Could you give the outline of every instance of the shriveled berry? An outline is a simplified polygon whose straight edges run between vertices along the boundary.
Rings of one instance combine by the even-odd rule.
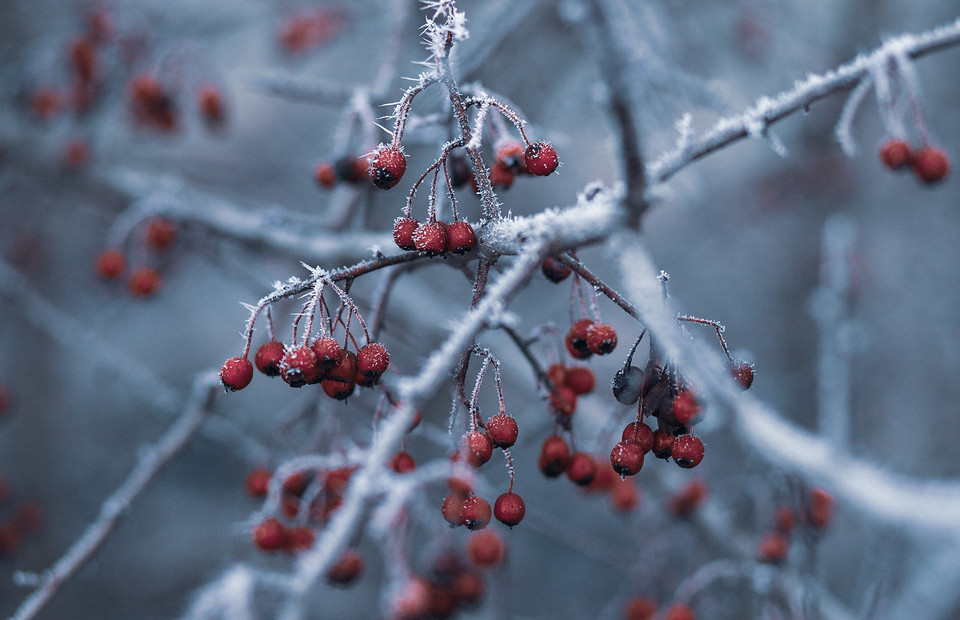
[[[556,151],[552,146],[544,142],[538,142],[529,145],[525,151],[525,159],[527,167],[530,173],[539,176],[546,176],[555,171],[558,165],[558,160]]]
[[[309,346],[300,346],[287,349],[281,361],[280,371],[282,379],[292,387],[301,387],[312,381],[318,375],[317,358]]]
[[[552,478],[557,477],[565,471],[570,457],[570,450],[568,445],[564,439],[558,435],[552,435],[547,437],[542,445],[538,461],[538,467],[545,476]]]
[[[671,450],[671,454],[674,460],[680,467],[687,468],[691,468],[697,466],[702,460],[704,453],[703,445],[701,440],[695,436],[690,434],[686,434],[675,437]]]
[[[690,390],[684,390],[675,397],[672,402],[672,409],[674,417],[680,425],[686,426],[697,417],[701,409],[699,404],[693,394]]]
[[[547,257],[541,265],[541,270],[544,276],[549,280],[555,283],[561,282],[568,278],[572,272],[571,268],[561,264],[555,257]]]
[[[447,227],[447,250],[457,254],[464,254],[473,250],[477,244],[477,238],[474,229],[468,222],[460,220],[452,223]]]
[[[256,468],[249,473],[245,482],[245,487],[248,494],[252,497],[261,498],[267,495],[271,473],[267,470],[263,468]]]
[[[255,355],[254,364],[259,371],[268,376],[280,376],[280,365],[285,353],[285,348],[282,342],[272,340],[260,345]]]
[[[413,458],[408,452],[402,451],[393,455],[387,465],[395,472],[401,474],[415,470],[416,466]]]
[[[486,433],[492,443],[493,447],[500,448],[508,448],[515,444],[518,434],[518,428],[517,421],[513,418],[503,413],[499,413],[489,419],[486,423]]]
[[[113,249],[103,250],[97,257],[95,267],[99,276],[105,279],[114,279],[119,277],[124,271],[126,262],[124,256],[120,251]]]
[[[474,495],[464,499],[460,509],[460,520],[467,528],[473,531],[482,529],[486,527],[490,520],[491,514],[491,508],[488,502],[479,496]]]
[[[374,342],[367,344],[360,348],[356,355],[357,365],[357,372],[362,374],[371,379],[377,379],[386,371],[389,365],[389,354],[387,350],[381,343]]]
[[[413,239],[416,250],[431,256],[442,254],[446,252],[447,244],[447,228],[445,224],[438,221],[419,224],[413,235]]]
[[[244,388],[251,382],[253,374],[253,366],[245,357],[232,357],[225,361],[220,370],[220,381],[227,391],[236,391]]]
[[[468,462],[474,467],[478,467],[489,461],[492,455],[493,445],[491,440],[486,433],[478,431],[473,431],[467,434],[464,442],[465,450]]]
[[[326,371],[332,369],[342,362],[345,356],[345,352],[335,338],[329,336],[325,336],[316,339],[311,343],[310,347],[316,358],[318,368],[322,371]]]
[[[494,514],[497,520],[511,528],[521,522],[525,515],[525,503],[521,496],[512,492],[508,492],[500,495],[495,502],[494,509]]]
[[[314,170],[314,180],[320,187],[327,188],[331,188],[335,186],[337,181],[337,176],[333,166],[329,162],[324,162],[317,165]]]
[[[582,319],[575,322],[569,330],[565,339],[565,345],[570,355],[577,359],[584,359],[590,357],[593,353],[590,349],[587,340],[589,328],[595,323],[589,319]]]
[[[883,144],[879,151],[879,156],[882,163],[888,168],[892,170],[899,170],[905,168],[910,164],[912,157],[912,151],[910,146],[906,141],[897,139],[890,139]]]
[[[137,297],[147,297],[155,293],[161,284],[161,278],[158,272],[154,269],[150,267],[141,267],[132,273],[128,285],[130,292]]]
[[[621,441],[615,445],[611,452],[610,461],[614,471],[622,476],[630,476],[634,475],[640,471],[642,467],[644,459],[644,453],[639,444],[625,441]]]
[[[566,474],[571,481],[580,486],[586,486],[590,484],[596,475],[597,469],[596,461],[588,454],[583,452],[574,452],[567,463]]]
[[[256,526],[253,531],[253,541],[256,547],[262,551],[275,551],[283,548],[286,542],[287,534],[286,529],[282,523],[276,518],[268,518]]]
[[[592,370],[585,366],[574,366],[567,369],[564,384],[572,390],[576,395],[580,395],[592,392],[595,386],[596,380],[595,376]]]
[[[767,534],[763,537],[758,545],[757,552],[757,559],[762,562],[773,563],[779,563],[785,560],[789,551],[790,544],[788,539],[782,533],[773,532]]]
[[[327,582],[333,585],[340,586],[346,586],[351,585],[359,579],[363,572],[365,564],[361,555],[355,549],[347,549],[333,565],[328,570],[325,577]]]
[[[741,360],[733,360],[729,366],[729,371],[731,375],[741,387],[745,390],[750,388],[754,380],[755,372],[752,366],[748,362]]]
[[[411,217],[403,217],[395,220],[394,226],[393,237],[395,242],[400,249],[408,251],[415,250],[416,246],[414,239],[415,232],[420,225],[419,221]]]
[[[473,564],[479,567],[490,567],[498,565],[502,560],[505,553],[505,544],[499,535],[492,531],[484,530],[471,535],[467,544],[467,554]]]
[[[670,459],[672,447],[674,443],[674,437],[660,428],[653,432],[653,441],[652,450],[655,457],[663,459]]]
[[[374,154],[369,165],[369,175],[374,184],[378,187],[385,190],[393,187],[399,183],[406,169],[406,159],[401,149],[396,147],[381,146]]]
[[[603,355],[611,353],[615,349],[617,342],[617,335],[614,329],[610,325],[598,323],[593,323],[588,326],[586,334],[586,342],[589,349],[593,354]]]
[[[640,446],[644,453],[648,452],[652,449],[654,441],[654,433],[648,425],[638,420],[627,425],[622,432],[621,440],[636,443]]]
[[[945,152],[940,149],[933,147],[927,146],[915,152],[912,163],[912,168],[916,177],[921,181],[927,184],[933,184],[943,180],[948,175],[950,166],[949,159]]]

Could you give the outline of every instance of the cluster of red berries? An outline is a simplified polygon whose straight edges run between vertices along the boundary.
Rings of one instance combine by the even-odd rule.
[[[703,504],[707,497],[708,489],[705,483],[697,479],[690,481],[672,494],[667,500],[667,509],[670,513],[679,518],[685,518],[689,517]]]
[[[165,252],[171,248],[177,239],[177,227],[173,221],[160,217],[151,218],[145,225],[143,232],[144,245],[151,250],[160,253]],[[151,266],[145,265],[138,268],[131,273],[127,283],[129,291],[136,297],[147,297],[155,293],[163,282],[157,269]],[[102,251],[96,258],[95,267],[97,274],[105,280],[115,280],[121,277],[126,270],[126,257],[119,249],[111,248]]]
[[[757,547],[757,559],[764,562],[775,563],[783,562],[789,553],[790,545],[790,537],[797,522],[797,518],[793,509],[788,506],[781,506],[776,513],[772,530],[763,535]],[[831,520],[834,507],[834,501],[831,495],[823,489],[815,488],[810,491],[806,504],[806,512],[802,514],[801,525],[806,525],[818,529],[824,529],[828,527]]]
[[[457,254],[464,254],[473,250],[477,244],[477,236],[472,226],[464,220],[455,221],[449,224],[437,220],[433,220],[421,223],[417,219],[410,217],[401,217],[395,221],[393,234],[394,240],[399,248],[408,251],[417,251],[432,256],[445,254],[449,252]]]
[[[482,575],[476,570],[469,567],[454,553],[443,553],[435,558],[427,576],[413,575],[401,586],[390,604],[390,612],[387,617],[391,620],[426,620],[448,618],[481,602],[486,593],[486,584]]]
[[[915,150],[906,141],[899,139],[890,139],[883,144],[879,151],[880,160],[888,169],[896,171],[910,168],[918,180],[927,184],[932,184],[942,181],[948,175],[950,166],[949,158],[943,150],[927,145]]]
[[[660,615],[657,614],[658,606],[654,600],[646,597],[631,597],[624,605],[622,612],[622,620],[652,620],[656,617],[665,620],[696,620],[696,615],[689,606],[679,603],[668,606]]]
[[[277,33],[277,41],[283,50],[292,55],[299,55],[323,45],[339,33],[345,26],[345,16],[341,8],[331,5],[308,12],[299,12],[289,17],[280,27]]]
[[[617,335],[615,330],[609,325],[587,318],[583,318],[573,323],[565,338],[564,344],[569,354],[576,359],[586,359],[594,355],[605,355],[613,352],[617,344]]]
[[[510,142],[499,147],[496,152],[494,165],[490,168],[489,179],[494,189],[504,190],[510,188],[518,175],[548,176],[558,168],[558,158],[555,149],[549,144],[545,142],[532,143],[526,146],[517,142]]]
[[[538,466],[542,474],[548,478],[557,478],[563,474],[572,482],[590,492],[609,492],[613,507],[620,512],[626,512],[636,507],[639,502],[639,492],[633,484],[618,477],[616,472],[606,458],[594,456],[583,451],[571,451],[570,446],[562,436],[554,434],[547,437],[542,444],[538,460]]]
[[[271,340],[261,345],[255,355],[254,362],[259,372],[272,377],[280,376],[290,387],[301,387],[308,384],[319,384],[326,395],[342,401],[352,395],[356,386],[371,387],[377,384],[389,365],[389,352],[380,342],[370,342],[359,348],[356,353],[340,346],[339,342],[331,336],[320,336],[308,344],[287,346],[276,340]],[[241,390],[249,384],[253,376],[253,364],[245,357],[232,357],[223,364],[220,374],[221,382],[228,391]]]

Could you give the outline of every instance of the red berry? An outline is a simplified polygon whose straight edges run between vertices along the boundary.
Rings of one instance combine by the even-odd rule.
[[[648,452],[652,449],[654,441],[654,433],[648,425],[642,422],[637,421],[629,424],[624,428],[621,440],[636,443],[640,446],[644,453]]]
[[[314,171],[314,180],[320,187],[327,188],[333,188],[336,184],[337,176],[333,166],[329,162],[324,162],[317,165]]]
[[[706,499],[707,491],[706,485],[701,480],[692,480],[669,498],[667,506],[670,512],[679,517],[687,517]]]
[[[389,365],[389,354],[385,347],[380,343],[369,343],[360,348],[356,355],[357,372],[371,379],[378,379],[387,369]]]
[[[525,151],[525,159],[527,167],[530,173],[539,176],[546,176],[552,173],[558,167],[558,159],[555,149],[550,145],[544,142],[537,142],[528,146]]]
[[[357,184],[367,177],[368,171],[368,164],[365,158],[346,155],[337,159],[334,163],[334,171],[337,178],[342,181],[353,184]]]
[[[417,248],[414,239],[415,232],[419,226],[419,221],[411,217],[404,217],[395,219],[393,237],[395,242],[400,249],[409,251]]]
[[[357,581],[362,574],[364,569],[364,561],[361,555],[355,549],[347,549],[333,565],[328,570],[326,574],[326,579],[328,583],[339,586],[346,586],[351,585]]]
[[[590,484],[596,476],[597,470],[597,466],[595,461],[589,454],[582,452],[574,452],[567,463],[566,474],[571,481],[580,486],[586,486]]]
[[[615,445],[611,452],[610,461],[614,471],[622,476],[630,476],[634,475],[640,471],[642,467],[644,459],[644,452],[638,444],[633,442],[621,441]]]
[[[546,372],[546,376],[553,387],[558,387],[564,385],[566,382],[567,366],[557,363],[551,365]]]
[[[224,117],[224,107],[222,95],[216,87],[212,86],[204,86],[199,89],[197,96],[198,105],[205,121],[209,124],[215,124],[221,122]]]
[[[460,517],[460,511],[465,497],[461,494],[456,492],[452,492],[445,497],[441,507],[441,511],[444,518],[453,528],[462,524]]]
[[[651,620],[655,615],[657,610],[657,606],[655,602],[649,598],[637,597],[633,597],[625,603],[623,610],[623,620]]]
[[[755,372],[752,366],[744,360],[735,360],[730,363],[729,370],[731,375],[741,387],[745,390],[750,388],[753,382],[755,376]]]
[[[479,496],[474,495],[464,499],[460,509],[460,522],[472,531],[483,529],[489,522],[491,515],[491,508],[488,502]]]
[[[498,162],[490,169],[489,177],[491,185],[495,190],[500,189],[505,190],[510,188],[514,181],[516,174],[513,169],[509,168]]]
[[[351,351],[343,350],[341,358],[333,367],[328,370],[326,377],[327,379],[336,380],[346,383],[353,383],[358,371],[357,356]]]
[[[822,489],[816,488],[811,491],[809,507],[808,508],[808,521],[815,527],[822,529],[828,527],[832,517],[835,500],[828,492]]]
[[[44,88],[36,91],[31,97],[30,103],[33,113],[41,120],[47,120],[55,115],[61,110],[63,103],[60,96],[55,89],[48,88]]]
[[[280,377],[292,387],[301,387],[316,378],[319,372],[317,365],[317,358],[309,346],[301,346],[287,349],[280,363]]]
[[[497,149],[495,157],[497,164],[522,174],[528,173],[524,155],[525,150],[522,144],[518,142],[512,142],[503,145]]]
[[[557,435],[552,435],[546,438],[542,446],[538,461],[538,466],[544,475],[551,478],[554,478],[565,472],[570,456],[570,451],[569,447],[563,438]]]
[[[779,563],[785,560],[789,550],[790,544],[788,539],[782,534],[774,532],[765,535],[761,540],[757,549],[757,559],[762,562],[775,563]]]
[[[615,330],[609,325],[598,323],[592,323],[587,329],[586,338],[587,346],[591,352],[600,355],[604,355],[612,352],[616,346],[617,342],[617,336]]]
[[[399,474],[407,473],[414,470],[416,466],[413,458],[409,453],[402,451],[393,455],[387,465],[395,472]]]
[[[671,450],[672,457],[679,466],[685,468],[692,468],[698,465],[702,460],[704,453],[703,445],[701,440],[695,436],[690,434],[686,434],[675,437]]]
[[[584,366],[575,366],[567,369],[564,384],[572,390],[577,395],[585,394],[593,391],[596,380],[593,371]]]
[[[674,437],[661,429],[658,429],[653,432],[653,441],[652,450],[655,457],[663,459],[670,459],[672,447],[674,443]]]
[[[672,402],[672,410],[674,417],[679,424],[683,426],[688,426],[690,422],[696,418],[701,409],[699,404],[690,390],[684,390],[675,397]]]
[[[691,608],[683,604],[674,604],[667,609],[663,617],[663,620],[696,620],[696,617]]]
[[[497,520],[509,527],[513,527],[521,522],[525,515],[525,503],[521,496],[512,492],[508,492],[500,495],[495,502],[494,509],[494,514]]]
[[[145,231],[145,239],[147,244],[154,249],[158,251],[163,251],[168,249],[175,242],[177,234],[176,225],[171,221],[165,218],[156,217],[152,219],[147,223]]]
[[[290,553],[306,550],[312,547],[315,540],[316,534],[312,528],[304,526],[295,526],[287,529],[286,539],[284,549]]]
[[[518,426],[515,419],[505,414],[501,413],[490,418],[486,423],[486,433],[491,441],[493,446],[497,448],[509,448],[515,444],[518,434]]]
[[[562,264],[553,257],[547,257],[543,262],[540,269],[546,278],[555,283],[559,283],[569,277],[572,271],[570,267]]]
[[[253,366],[245,357],[232,357],[225,361],[220,370],[220,378],[223,385],[227,391],[236,391],[244,388],[251,382],[253,374]]]
[[[103,279],[114,279],[120,276],[123,272],[125,268],[125,257],[120,251],[112,249],[108,249],[101,252],[96,259],[96,271]]]
[[[571,327],[565,339],[565,345],[570,355],[577,359],[584,359],[590,357],[593,353],[590,349],[587,342],[588,331],[594,322],[589,319],[581,319],[574,323]]]
[[[495,566],[501,562],[505,553],[505,544],[499,535],[492,531],[484,530],[470,536],[467,545],[467,553],[471,561],[478,567],[490,567]]]
[[[473,227],[467,222],[462,220],[451,223],[447,229],[447,251],[459,254],[464,254],[473,250],[477,244],[477,238]]]
[[[313,341],[310,346],[317,360],[317,366],[322,370],[329,370],[341,363],[345,356],[345,352],[340,346],[338,341],[334,338],[329,336],[324,336]]]
[[[251,471],[246,478],[245,487],[247,492],[251,497],[260,498],[265,497],[268,492],[269,483],[271,478],[271,473],[267,470],[263,468],[258,468]]]
[[[285,352],[284,346],[280,341],[272,340],[260,345],[255,355],[254,364],[259,371],[268,376],[280,376],[280,365]]]
[[[368,173],[375,186],[385,190],[391,188],[399,183],[406,169],[406,159],[401,148],[381,146],[374,154],[370,162]]]
[[[933,184],[942,180],[948,175],[950,164],[949,159],[945,152],[937,148],[928,146],[915,152],[912,164],[913,171],[918,179],[927,184]]]
[[[146,297],[152,295],[159,287],[161,283],[161,277],[155,269],[148,267],[141,267],[132,273],[128,285],[129,289],[134,296],[139,297]]]
[[[609,491],[613,488],[614,484],[620,481],[613,469],[612,466],[607,466],[606,459],[595,459],[596,469],[596,473],[592,482],[587,486],[587,490],[593,492],[600,492]]]
[[[615,478],[610,490],[610,499],[614,509],[620,512],[627,512],[633,510],[639,504],[640,498],[639,490],[631,481]]]
[[[577,395],[572,389],[565,385],[559,385],[549,396],[549,403],[551,411],[556,415],[563,416],[569,416],[573,414],[576,408],[577,400]]]
[[[879,152],[879,156],[882,163],[888,168],[892,170],[898,170],[903,168],[910,164],[912,157],[912,153],[910,145],[905,141],[897,139],[890,139],[883,144]]]
[[[464,445],[468,461],[473,467],[479,467],[491,459],[493,448],[492,440],[484,433],[479,431],[472,431],[466,435]]]
[[[442,254],[446,252],[447,246],[447,226],[441,222],[436,221],[432,222],[424,223],[418,226],[413,235],[413,239],[416,250],[431,256]]]
[[[356,385],[354,381],[345,381],[337,379],[325,379],[321,381],[321,388],[327,396],[336,400],[345,400],[354,393]]]
[[[782,506],[777,512],[775,519],[775,525],[778,530],[785,534],[789,534],[792,530],[795,524],[796,519],[793,510],[787,506]]]
[[[256,547],[262,551],[275,551],[283,548],[286,543],[287,537],[286,529],[282,523],[275,518],[269,518],[257,525],[253,531],[253,541]]]

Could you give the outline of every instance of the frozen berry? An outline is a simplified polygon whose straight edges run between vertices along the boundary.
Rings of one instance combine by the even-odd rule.
[[[302,551],[312,548],[316,535],[312,528],[300,525],[288,528],[284,548],[288,552],[293,553]]]
[[[286,542],[286,529],[282,523],[276,518],[269,518],[257,525],[253,531],[253,540],[256,547],[262,551],[275,551],[283,548]]]
[[[416,466],[413,458],[409,453],[402,451],[393,455],[387,465],[395,472],[401,474],[410,472],[415,470]]]
[[[357,371],[367,377],[373,379],[378,379],[387,369],[389,365],[389,353],[381,343],[375,342],[367,344],[360,348],[356,355],[357,363]]]
[[[347,549],[333,565],[328,570],[326,574],[326,579],[328,583],[339,586],[345,586],[350,585],[356,582],[362,574],[364,569],[364,561],[361,555],[355,549]]]
[[[629,480],[615,478],[610,490],[610,500],[613,508],[619,512],[624,513],[628,512],[636,508],[640,501],[640,494],[638,488]]]
[[[525,515],[525,503],[521,496],[512,492],[508,492],[500,495],[495,502],[494,509],[494,514],[497,520],[511,528],[521,522]]]
[[[419,226],[419,221],[411,217],[404,217],[396,219],[394,225],[393,237],[395,242],[400,249],[409,251],[417,248],[414,239],[414,235]]]
[[[550,145],[544,142],[538,142],[529,145],[525,151],[525,159],[527,167],[530,173],[539,176],[546,176],[552,173],[558,167],[558,159],[555,149]]]
[[[596,381],[594,373],[590,368],[583,366],[575,366],[568,368],[564,380],[564,384],[572,390],[575,394],[580,395],[592,392],[595,386]]]
[[[510,188],[514,181],[516,174],[514,170],[505,166],[498,162],[490,169],[489,178],[492,187],[496,190],[505,190]]]
[[[245,484],[246,491],[251,497],[260,498],[265,497],[268,492],[269,483],[272,476],[270,472],[263,468],[256,468],[249,473],[246,479]]]
[[[671,455],[671,450],[674,443],[674,437],[660,428],[653,432],[653,441],[652,450],[655,457],[663,459],[669,459]]]
[[[567,463],[566,474],[571,481],[580,486],[588,486],[593,480],[597,471],[597,467],[596,463],[592,457],[586,453],[582,452],[574,452]]]
[[[545,476],[552,478],[557,477],[565,471],[570,457],[570,450],[568,445],[564,439],[558,435],[552,435],[547,437],[542,445],[538,461],[538,467]]]
[[[473,495],[463,500],[460,509],[460,520],[470,531],[480,530],[486,527],[490,520],[491,514],[491,508],[488,502],[479,496]]]
[[[300,387],[312,381],[318,375],[317,358],[309,346],[300,346],[287,349],[280,363],[280,372],[282,379],[292,387]]]
[[[565,384],[554,389],[549,396],[549,404],[551,412],[560,416],[569,416],[573,414],[576,408],[577,400],[577,394]]]
[[[879,152],[879,156],[882,163],[888,168],[892,170],[897,170],[902,169],[910,164],[912,157],[911,147],[906,141],[897,139],[890,139],[883,144]]]
[[[755,372],[752,366],[744,360],[733,360],[728,367],[731,375],[741,387],[745,390],[750,388],[754,380]]]
[[[617,335],[614,329],[609,325],[598,323],[593,323],[587,327],[586,342],[590,352],[600,355],[610,354],[615,348],[617,343]]]
[[[642,469],[644,458],[644,453],[639,444],[625,441],[621,441],[615,445],[611,452],[610,461],[614,471],[622,476],[631,476],[636,474]]]
[[[473,431],[467,434],[464,443],[466,455],[469,463],[474,467],[478,467],[489,461],[492,455],[493,445],[491,440],[485,433],[478,431]]]
[[[595,323],[589,319],[582,319],[577,321],[572,325],[565,338],[565,345],[570,355],[577,359],[584,359],[590,357],[593,353],[590,349],[587,340],[589,328]]]
[[[399,183],[406,169],[406,159],[401,149],[396,147],[389,147],[381,146],[374,154],[369,166],[369,175],[374,184],[378,187],[385,190],[393,187]]]
[[[416,250],[431,256],[442,254],[447,250],[447,228],[445,224],[441,222],[435,221],[420,224],[413,234],[413,239]]]
[[[683,426],[688,426],[690,422],[696,418],[699,413],[701,408],[693,394],[690,390],[684,390],[675,397],[672,402],[672,410],[674,417],[679,424]]]
[[[124,255],[120,251],[113,249],[108,249],[101,252],[96,259],[96,271],[103,279],[114,279],[122,275],[126,263]]]
[[[784,506],[777,510],[775,518],[775,527],[783,533],[788,534],[791,532],[794,527],[796,520],[793,510],[788,506]]]
[[[321,388],[327,396],[336,400],[346,400],[354,393],[356,385],[355,381],[347,381],[336,379],[325,379],[320,382]]]
[[[525,158],[525,150],[522,144],[518,142],[510,142],[499,147],[496,152],[496,163],[508,169],[510,169],[522,174],[528,173]]]
[[[555,257],[547,257],[541,265],[541,270],[546,278],[555,283],[561,282],[571,275],[572,269],[562,264]]]
[[[505,551],[505,544],[499,535],[492,531],[484,530],[471,535],[467,544],[467,553],[472,563],[479,567],[490,567],[495,566],[502,561]]]
[[[329,162],[324,162],[317,165],[314,170],[314,180],[320,187],[327,188],[331,188],[335,186],[337,181],[337,176],[333,166]]]
[[[227,391],[236,391],[244,388],[251,382],[253,374],[253,366],[245,357],[232,357],[225,361],[220,370],[220,380]]]
[[[464,254],[473,250],[477,244],[477,238],[473,227],[467,222],[462,220],[451,223],[447,229],[447,250],[457,254]]]
[[[486,423],[486,432],[494,447],[503,449],[513,446],[516,441],[518,434],[518,426],[515,419],[505,414],[500,413],[490,418]]]
[[[161,279],[159,273],[154,269],[150,267],[141,267],[132,273],[128,285],[130,292],[137,297],[147,297],[155,293],[161,284]]]
[[[636,421],[629,424],[624,428],[621,439],[625,441],[636,443],[640,446],[644,453],[648,452],[652,449],[654,441],[654,433],[648,425],[642,422]]]
[[[942,180],[948,175],[950,166],[949,159],[945,152],[938,148],[927,146],[915,152],[912,164],[913,171],[918,179],[927,184],[933,184]]]
[[[323,371],[328,370],[338,365],[343,359],[345,355],[345,351],[340,347],[339,342],[334,338],[329,336],[325,336],[316,339],[311,343],[310,347],[316,358],[318,367]]]
[[[696,466],[701,462],[704,455],[704,448],[701,440],[695,436],[690,434],[686,434],[675,437],[671,450],[671,454],[674,460],[680,467],[687,468],[691,468]]]
[[[445,497],[441,507],[441,511],[444,518],[453,528],[462,524],[460,517],[460,511],[465,497],[459,493],[453,492]]]
[[[280,376],[280,365],[285,352],[284,344],[276,340],[272,340],[260,345],[255,355],[254,364],[259,371],[268,376]]]

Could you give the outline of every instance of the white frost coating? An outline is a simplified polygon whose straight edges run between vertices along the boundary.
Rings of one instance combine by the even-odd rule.
[[[675,149],[662,154],[647,166],[647,176],[654,183],[668,178],[691,162],[737,139],[747,136],[759,137],[767,126],[835,91],[852,86],[869,73],[876,79],[891,58],[905,60],[936,47],[960,41],[960,18],[952,22],[919,34],[905,34],[889,40],[868,55],[860,55],[850,62],[823,74],[812,74],[797,82],[792,89],[782,92],[773,98],[760,97],[752,107],[739,115],[722,119],[709,130],[691,142],[688,149]],[[903,76],[909,79],[911,69],[907,63],[908,75]]]
[[[232,567],[218,579],[200,591],[192,605],[182,620],[252,620],[256,618],[252,605],[256,581],[252,570],[245,565],[239,564]]]
[[[641,238],[631,233],[622,233],[612,239],[610,257],[619,268],[625,291],[640,313],[642,321],[668,357],[676,362],[704,397],[731,412],[738,426],[738,435],[761,455],[772,463],[798,473],[811,482],[825,486],[843,502],[856,506],[865,515],[880,522],[916,530],[931,530],[960,539],[960,485],[952,481],[920,480],[885,470],[874,464],[837,449],[832,443],[783,419],[748,392],[740,393],[726,371],[723,357],[709,346],[687,339],[676,324],[675,314],[661,301],[657,272]]]
[[[402,474],[397,474],[384,478],[381,485],[386,492],[386,496],[380,500],[378,507],[372,514],[370,520],[370,527],[373,534],[383,540],[393,535],[400,512],[417,490],[429,484],[439,480],[444,480],[451,475],[452,465],[449,459],[442,458],[425,464],[419,464],[413,471]]]
[[[864,77],[847,99],[840,114],[835,130],[835,136],[844,153],[849,157],[854,157],[857,152],[857,144],[852,135],[852,123],[863,100],[873,84],[872,78]]]

